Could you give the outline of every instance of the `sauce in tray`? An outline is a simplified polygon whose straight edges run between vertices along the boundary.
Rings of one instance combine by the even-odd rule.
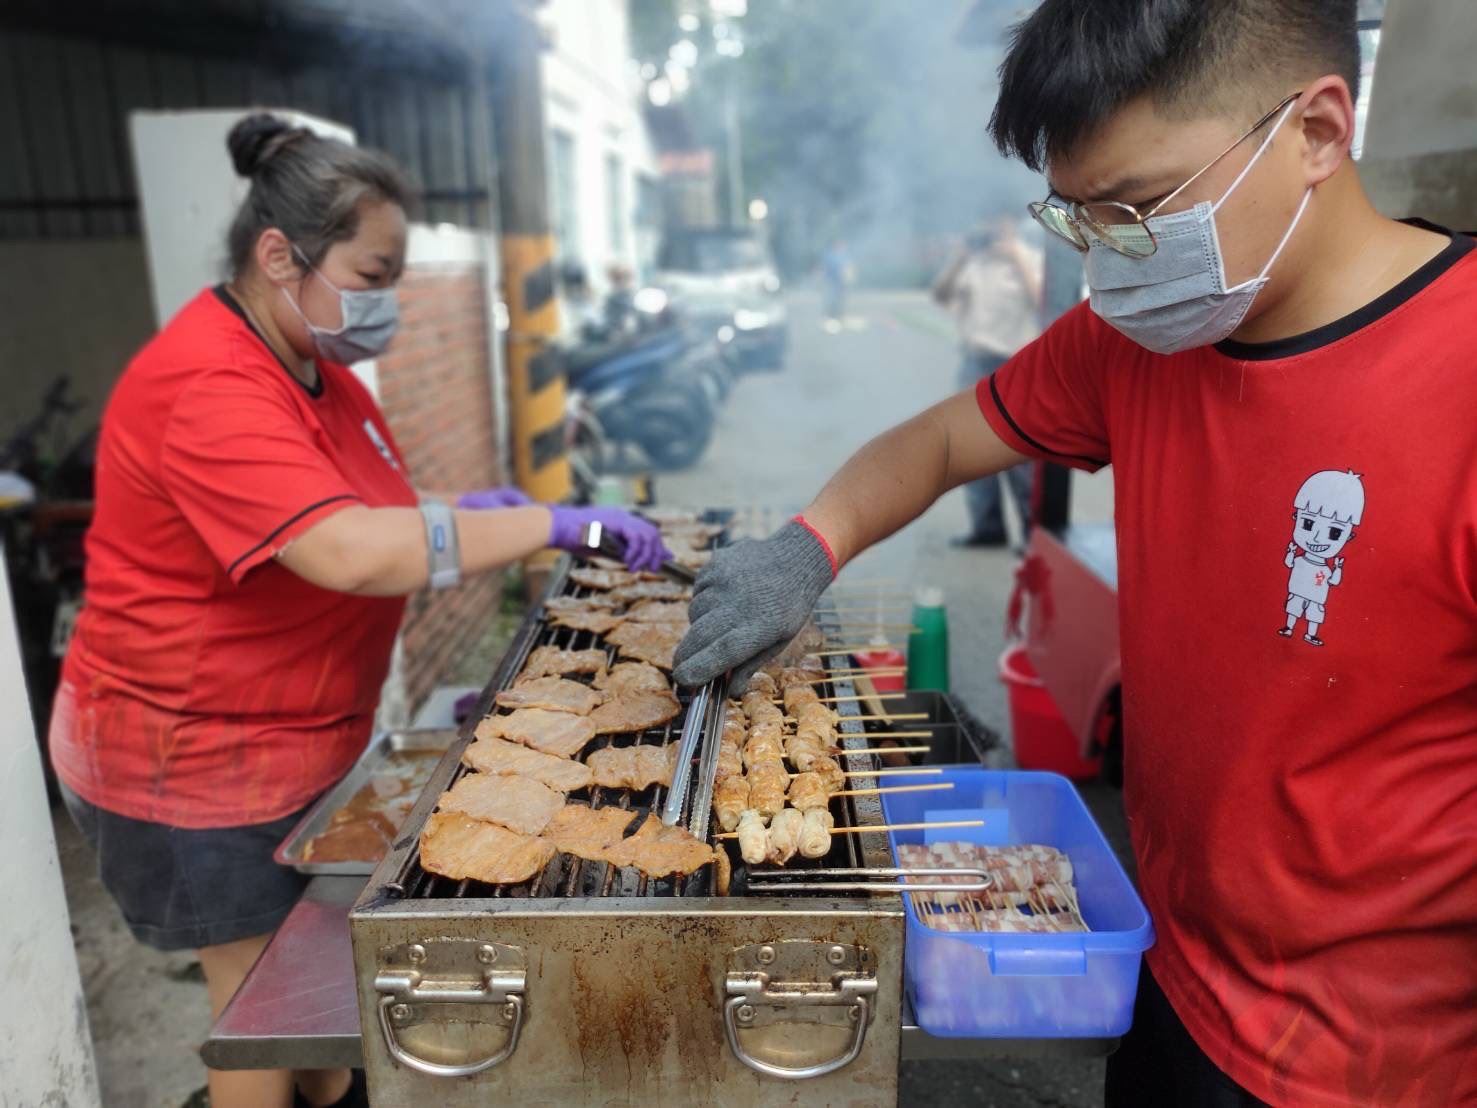
[[[344,806],[335,811],[327,827],[305,844],[302,854],[304,862],[377,862],[388,850],[397,832],[409,814],[443,754],[437,750],[402,750],[390,752],[372,776]]]

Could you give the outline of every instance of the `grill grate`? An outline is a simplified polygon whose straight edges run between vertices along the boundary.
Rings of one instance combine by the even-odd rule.
[[[713,896],[712,867],[678,879],[652,879],[635,870],[558,854],[534,880],[518,885],[498,885],[439,877],[421,868],[418,846],[409,855],[398,879],[386,888],[405,899],[629,897]],[[535,647],[552,646],[569,650],[602,648],[612,665],[617,659],[617,649],[605,645],[595,633],[551,625],[541,614],[529,618],[499,668],[482,706],[486,711],[493,692],[512,682]],[[644,743],[662,747],[679,742],[693,697],[693,690],[675,689],[683,710],[664,726],[637,733],[599,736],[585,751]],[[668,790],[659,784],[641,792],[596,787],[589,790],[589,804],[595,808],[645,809],[658,815]],[[830,853],[821,859],[793,858],[787,869],[864,866],[861,835],[834,835]],[[865,813],[858,819],[857,797],[832,800],[831,809],[838,828],[876,820]],[[858,739],[864,735],[861,712],[855,703],[839,705],[842,739]],[[728,854],[733,870],[732,894],[742,895],[746,881],[745,865],[738,856],[736,842],[719,844]],[[874,754],[843,752],[837,756],[846,769],[861,770],[880,768]],[[589,595],[591,591],[575,585],[566,575],[551,584],[557,595],[575,597]],[[851,683],[838,678],[825,685],[824,695],[850,693]],[[460,764],[446,785],[449,789],[469,768]],[[826,658],[826,668],[836,669],[835,659]],[[703,742],[718,741],[715,735],[705,733]],[[721,730],[722,711],[714,714]],[[705,815],[711,837],[712,816]]]

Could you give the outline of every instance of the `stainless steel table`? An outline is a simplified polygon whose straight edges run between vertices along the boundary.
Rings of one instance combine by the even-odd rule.
[[[289,1068],[298,1070],[362,1066],[362,1041],[347,914],[365,883],[361,877],[316,877],[311,883],[212,1029],[200,1053],[208,1066],[219,1069]],[[1117,1047],[1118,1039],[953,1039],[932,1036],[912,1023],[911,1013],[904,1009],[901,1045],[904,1060],[976,1059],[995,1056],[1091,1057],[1108,1055]]]

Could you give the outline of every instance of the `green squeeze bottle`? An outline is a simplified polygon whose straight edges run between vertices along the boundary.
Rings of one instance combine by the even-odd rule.
[[[922,587],[916,594],[912,620],[913,629],[909,638],[907,660],[907,687],[911,690],[928,690],[949,691],[949,657],[947,617],[942,590],[936,587]]]

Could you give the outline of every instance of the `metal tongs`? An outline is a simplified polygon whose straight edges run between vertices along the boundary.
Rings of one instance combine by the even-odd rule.
[[[581,533],[581,541],[587,552],[580,552],[583,557],[603,556],[624,562],[626,550],[624,540],[607,530],[597,519],[586,524]],[[672,560],[666,560],[658,571],[670,579],[685,585],[694,585],[697,575],[695,571]]]

